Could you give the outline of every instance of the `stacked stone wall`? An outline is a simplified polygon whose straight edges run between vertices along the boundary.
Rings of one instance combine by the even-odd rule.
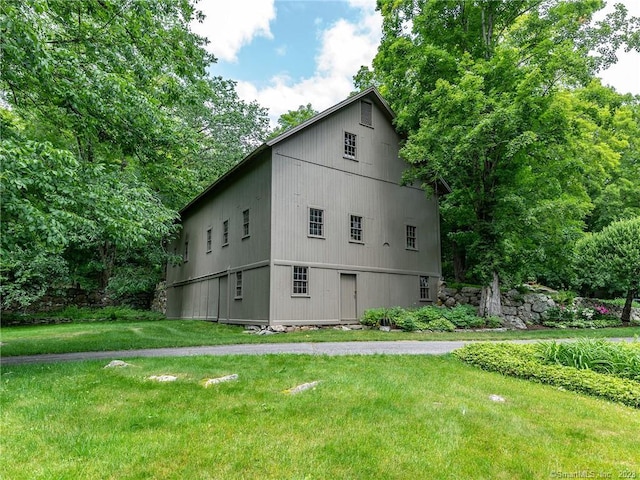
[[[525,328],[532,325],[541,325],[544,313],[551,308],[559,306],[550,295],[548,291],[533,291],[525,293],[514,289],[501,293],[501,300],[504,322],[516,328]],[[454,307],[458,305],[470,305],[477,308],[480,304],[481,296],[481,289],[476,287],[450,288],[442,284],[439,293],[439,303],[448,307]],[[603,300],[577,297],[575,301],[577,306],[583,308],[588,307],[592,308],[603,304]],[[607,305],[606,307],[612,315],[621,317],[623,307]],[[640,308],[633,308],[631,314],[631,321],[640,321]]]

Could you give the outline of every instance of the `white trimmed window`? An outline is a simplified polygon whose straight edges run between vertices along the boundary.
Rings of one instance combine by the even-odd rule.
[[[371,102],[365,101],[360,101],[361,113],[361,124],[366,126],[373,127],[372,119],[373,111],[373,106]]]
[[[250,223],[249,220],[250,218],[249,213],[249,209],[243,211],[243,237],[241,238],[245,238],[250,236],[250,231],[249,227]]]
[[[412,250],[417,250],[417,227],[412,225],[406,225],[406,248]]]
[[[349,132],[344,132],[344,157],[352,160],[356,160],[357,156],[356,157],[357,149],[357,135]]]
[[[316,208],[309,208],[309,236],[316,237],[324,237],[324,210]]]
[[[224,222],[223,220],[222,239],[222,246],[228,245],[229,241],[229,220],[225,220]]]
[[[210,253],[212,250],[212,228],[208,228],[206,232],[206,253]]]
[[[419,279],[419,289],[420,301],[429,301],[430,299],[429,282],[429,277],[425,276],[420,276]]]
[[[235,299],[241,299],[243,295],[243,273],[242,271],[238,271],[235,275],[236,279],[235,292]]]
[[[304,266],[293,266],[293,295],[307,296],[309,291],[308,290],[308,267]]]
[[[363,221],[362,216],[350,215],[350,240],[354,242],[363,243]]]

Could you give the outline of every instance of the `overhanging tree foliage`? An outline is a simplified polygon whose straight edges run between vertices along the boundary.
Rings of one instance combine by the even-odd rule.
[[[273,138],[298,125],[318,114],[318,112],[314,109],[310,103],[306,105],[301,105],[295,110],[290,110],[279,117],[278,121],[278,125],[269,136]]]
[[[622,152],[629,147],[628,132],[607,128],[590,98],[575,91],[603,88],[593,81],[594,71],[615,61],[613,52],[622,43],[637,45],[636,20],[629,21],[622,6],[604,22],[591,27],[591,16],[604,5],[597,1],[528,0],[524,1],[472,0],[382,0],[377,4],[383,15],[383,39],[373,63],[374,73],[362,68],[355,80],[358,86],[376,82],[397,113],[397,127],[408,134],[408,140],[401,153],[413,166],[407,177],[424,179],[427,184],[443,176],[454,190],[442,202],[443,229],[455,252],[469,266],[471,275],[484,285],[481,312],[488,315],[500,315],[499,279],[514,281],[539,274],[541,265],[563,268],[562,258],[570,254],[570,244],[582,234],[585,216],[592,208],[589,190],[619,163]]]
[[[626,292],[626,300],[622,316],[622,321],[629,322],[631,305],[634,297],[640,290],[640,216],[633,219],[615,222],[596,233],[590,234],[577,242],[575,249],[575,263],[579,277],[579,283],[594,288],[603,288],[613,292]]]
[[[164,260],[163,239],[172,232],[177,209],[260,142],[268,131],[267,113],[255,103],[240,102],[232,82],[208,76],[206,69],[216,59],[204,50],[205,40],[190,32],[189,23],[198,16],[190,0],[8,0],[3,3],[0,22],[2,58],[0,76],[2,120],[2,253],[0,271],[2,277],[3,307],[29,304],[48,287],[76,282],[84,286],[107,287],[119,294],[144,290],[158,280]]]

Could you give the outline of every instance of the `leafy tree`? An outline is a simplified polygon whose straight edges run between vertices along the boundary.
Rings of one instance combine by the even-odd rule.
[[[278,127],[274,129],[269,137],[273,138],[298,125],[318,114],[316,110],[315,111],[310,103],[305,106],[301,105],[295,110],[290,110],[279,117],[278,122]]]
[[[175,230],[176,210],[264,139],[269,124],[264,108],[238,100],[234,82],[208,76],[206,69],[216,59],[204,50],[205,40],[190,32],[189,23],[200,16],[189,0],[26,0],[6,0],[3,5],[0,27],[2,32],[0,78],[2,121],[3,214],[1,271],[4,307],[10,301],[25,306],[53,284],[75,281],[85,285],[108,286],[121,293],[135,291],[158,280],[163,262],[163,240]],[[142,272],[141,279],[130,275]]]
[[[562,258],[570,253],[568,246],[581,235],[585,216],[592,208],[589,192],[592,183],[617,164],[627,143],[611,129],[602,136],[602,124],[593,113],[594,103],[572,90],[589,85],[596,70],[615,61],[614,51],[620,44],[638,42],[632,32],[637,20],[627,21],[625,8],[620,6],[605,22],[591,26],[592,14],[603,6],[599,1],[528,0],[524,1],[472,0],[381,0],[378,5],[383,15],[383,38],[374,62],[374,76],[362,68],[355,80],[364,84],[377,83],[397,114],[397,127],[409,136],[401,153],[412,165],[407,179],[420,178],[429,184],[442,176],[454,191],[442,200],[443,229],[457,254],[469,265],[471,275],[484,284],[481,310],[484,315],[500,315],[499,279],[514,282],[537,274],[541,264],[562,265]],[[589,55],[595,49],[599,56]]]
[[[630,321],[630,311],[633,298],[640,289],[640,216],[633,219],[617,221],[604,228],[599,232],[588,235],[577,242],[575,249],[575,261],[579,276],[579,282],[591,288],[606,288],[612,292],[619,291],[626,292],[626,301],[623,311],[622,320],[626,322]]]

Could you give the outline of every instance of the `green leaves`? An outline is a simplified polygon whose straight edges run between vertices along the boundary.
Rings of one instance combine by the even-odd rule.
[[[208,76],[206,69],[216,59],[203,49],[205,40],[192,33],[188,25],[197,14],[190,0],[81,0],[70,2],[63,0],[6,0],[0,24],[3,33],[0,90],[10,108],[2,108],[3,202],[3,290],[30,276],[19,272],[15,258],[48,258],[65,267],[67,274],[49,277],[49,286],[74,281],[105,286],[120,268],[129,279],[128,285],[148,285],[159,278],[164,261],[162,241],[175,231],[176,211],[199,191],[224,172],[264,138],[268,128],[266,112],[255,103],[248,104],[239,100],[233,82]],[[140,270],[145,280],[137,282],[130,273]],[[23,305],[35,298],[25,294]],[[117,287],[119,291],[136,289]]]
[[[595,198],[625,157],[629,158],[631,140],[639,122],[631,116],[632,99],[625,99],[593,79],[593,72],[613,59],[606,44],[631,44],[636,18],[618,30],[605,28],[606,22],[591,27],[591,16],[603,6],[598,1],[434,1],[379,1],[383,18],[383,39],[373,63],[375,72],[361,71],[359,81],[378,82],[397,114],[397,126],[409,136],[401,154],[412,166],[407,178],[419,178],[427,184],[444,177],[454,191],[441,200],[443,249],[454,256],[456,280],[462,280],[467,272],[484,284],[493,278],[494,272],[511,282],[534,278],[559,286],[571,282],[570,262],[565,261],[573,243],[581,234]],[[625,14],[618,10],[610,20],[619,26]],[[621,196],[614,188],[607,188],[607,197]],[[598,50],[600,58],[589,57],[592,50]]]
[[[590,234],[577,242],[575,252],[575,262],[581,283],[586,284],[593,288],[599,287],[608,289],[612,291],[631,291],[640,289],[640,216],[630,220],[624,220],[613,223],[599,232]]]

